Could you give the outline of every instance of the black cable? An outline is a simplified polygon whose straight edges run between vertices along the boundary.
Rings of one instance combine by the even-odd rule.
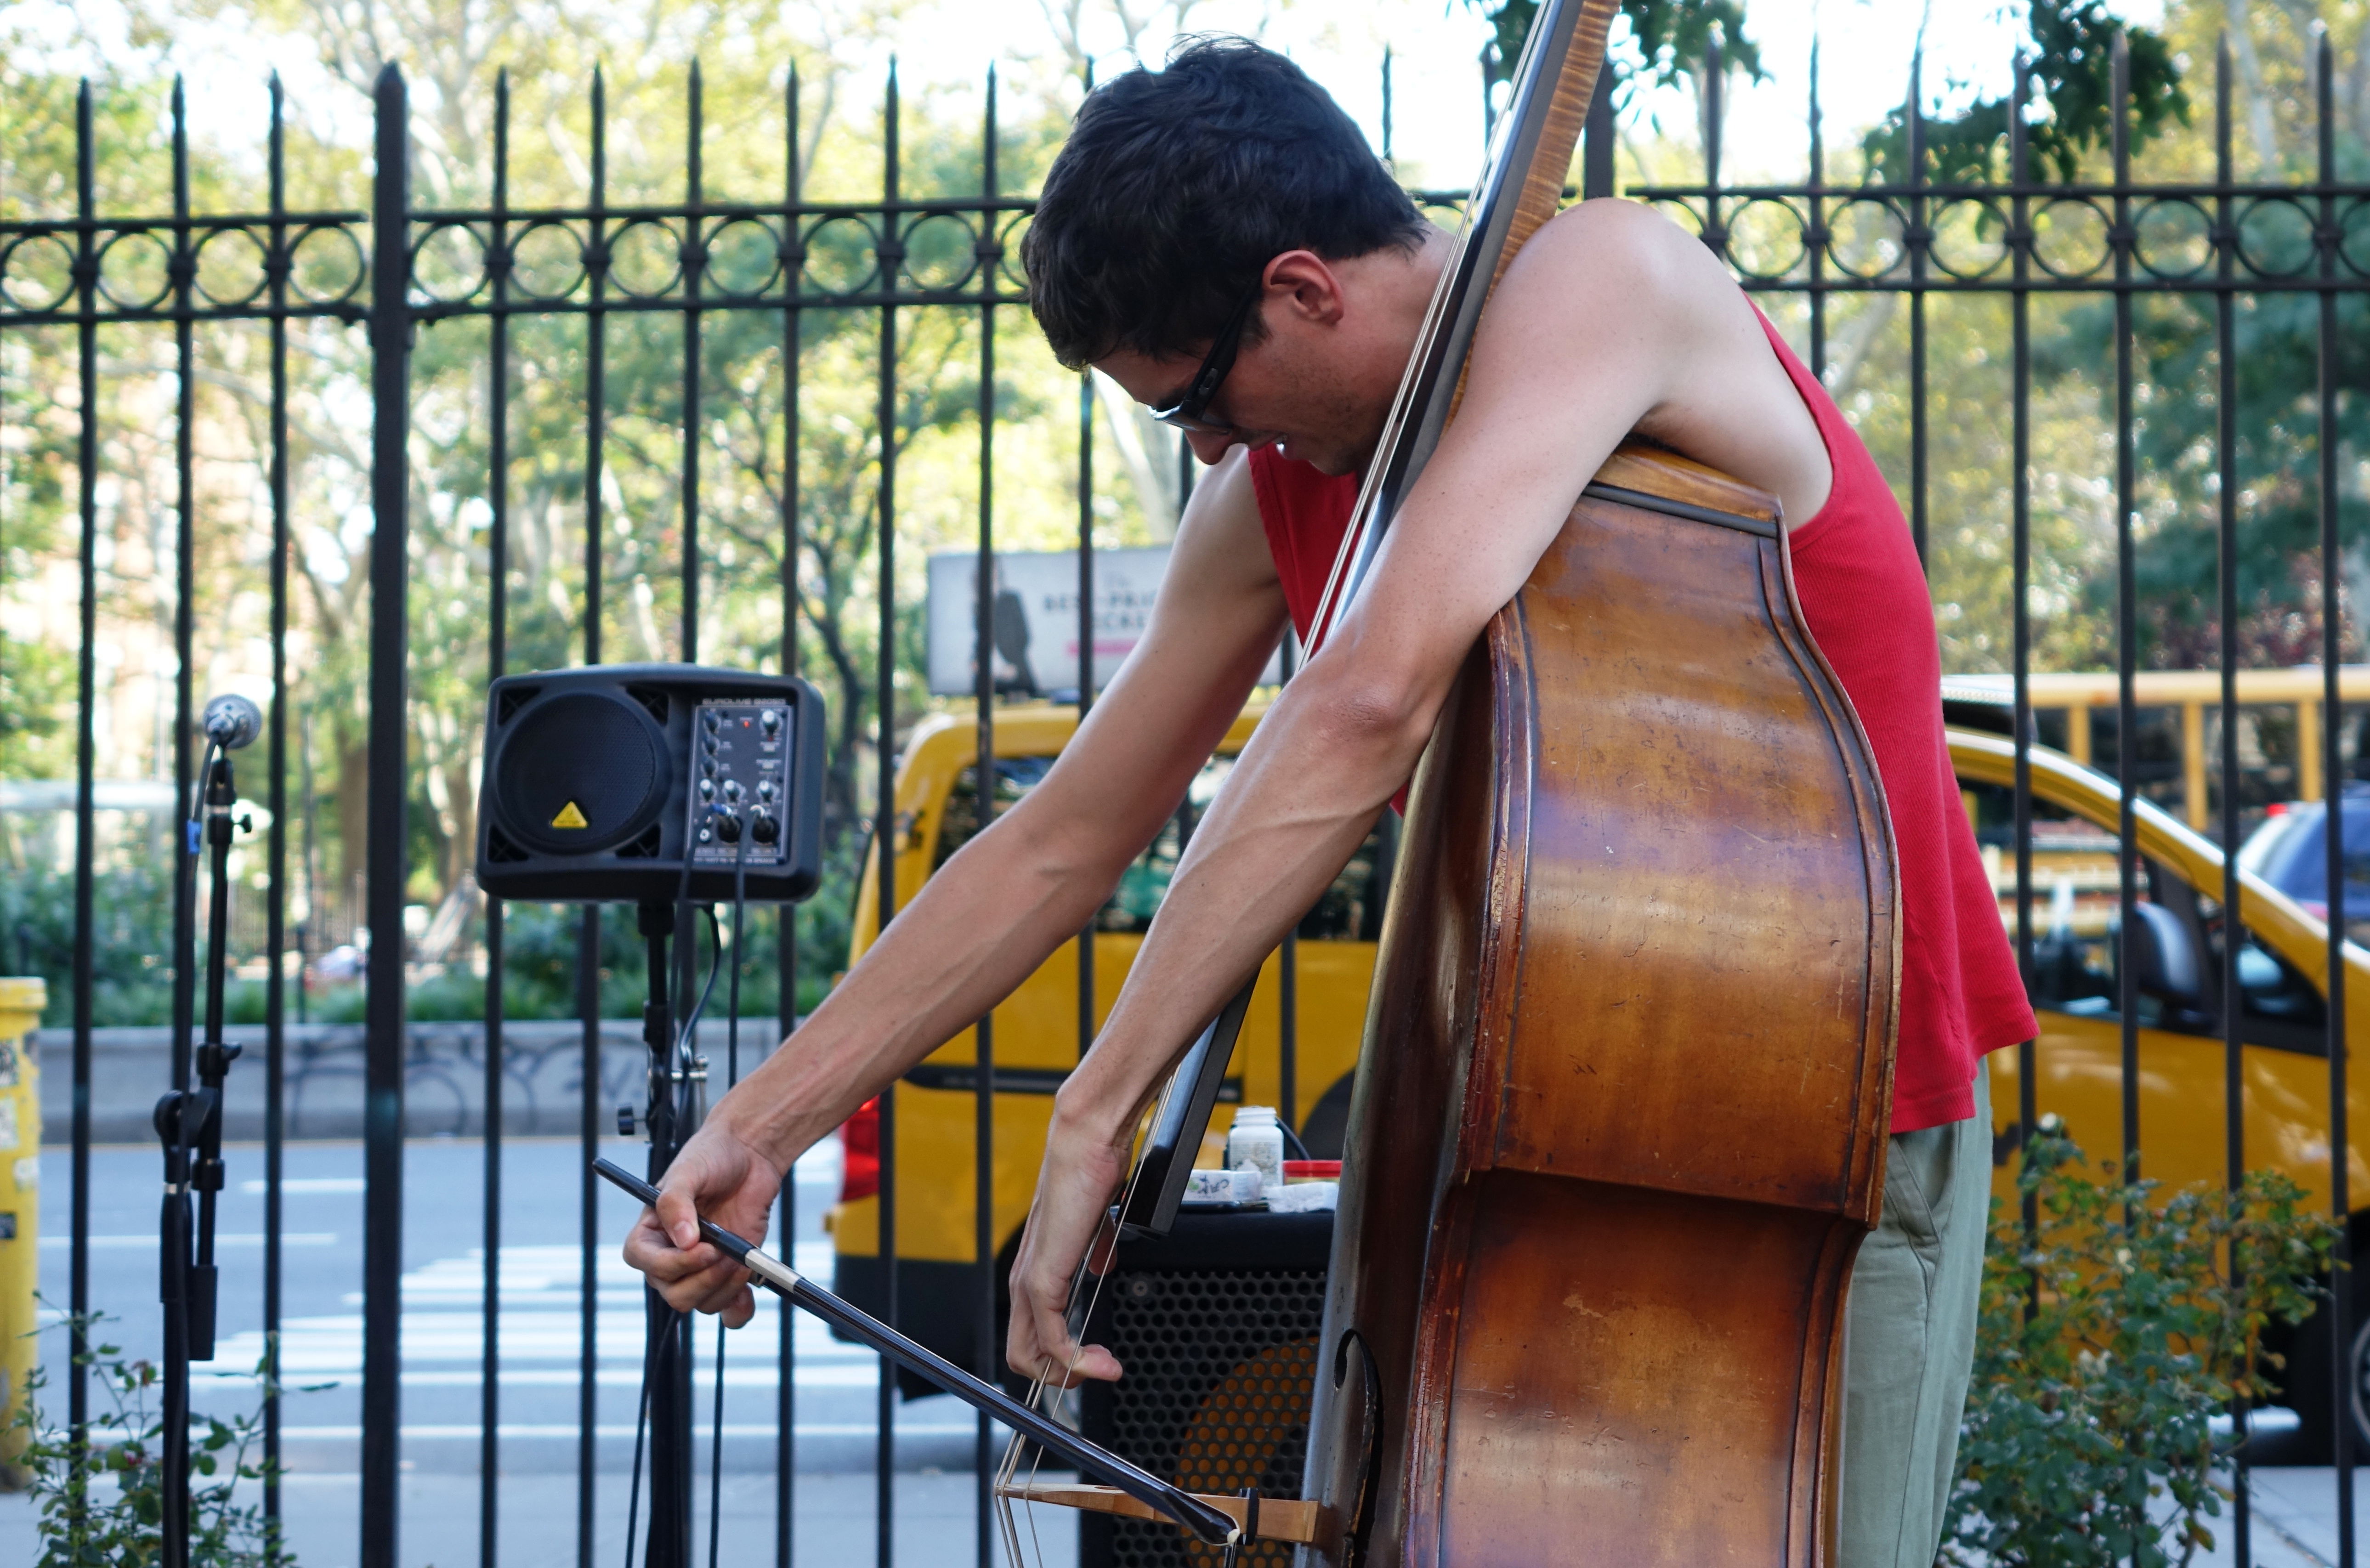
[[[1285,1118],[1279,1116],[1278,1122],[1283,1137],[1295,1153],[1294,1157],[1302,1161],[1307,1161],[1313,1158],[1303,1141]]]
[[[695,1030],[712,994],[721,955],[719,929],[713,906],[700,906],[698,912],[706,917],[710,929],[711,958],[708,972],[694,1008],[679,1028],[676,1038],[676,1052],[679,1057],[688,1049]]]
[[[629,1511],[625,1540],[625,1568],[632,1568],[635,1538],[639,1516],[639,1502],[645,1435],[650,1398],[650,1369],[656,1349],[655,1328],[646,1330],[646,1345],[629,1484]]]

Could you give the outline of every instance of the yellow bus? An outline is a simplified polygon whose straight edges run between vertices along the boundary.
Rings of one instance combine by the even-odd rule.
[[[2218,813],[2209,793],[2209,778],[2221,744],[2209,737],[2209,721],[2219,716],[2222,676],[2215,670],[2146,670],[2135,673],[2135,788],[2200,832],[2210,830]],[[2325,692],[2323,670],[2313,666],[2237,672],[2242,803],[2249,808],[2249,827],[2265,807],[2276,802],[2320,800],[2324,794],[2322,718]],[[2038,740],[2079,763],[2112,766],[2120,686],[2114,670],[2031,673],[2028,687]],[[2013,702],[2012,678],[2002,673],[1945,676],[1944,702],[1998,706]],[[2360,728],[2370,717],[2370,707],[2355,706],[2370,696],[2370,665],[2345,665],[2339,668],[2341,694],[2355,730],[2346,750],[2360,753]]]

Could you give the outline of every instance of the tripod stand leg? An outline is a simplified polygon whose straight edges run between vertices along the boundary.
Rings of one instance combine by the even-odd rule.
[[[161,1410],[158,1440],[161,1568],[188,1568],[190,1562],[190,1457],[189,1453],[192,1216],[188,1186],[189,1153],[181,1133],[181,1117],[189,1097],[178,1092],[164,1095],[155,1112],[155,1123],[164,1146],[165,1183],[159,1219],[159,1299],[163,1308],[163,1351],[159,1376]]]

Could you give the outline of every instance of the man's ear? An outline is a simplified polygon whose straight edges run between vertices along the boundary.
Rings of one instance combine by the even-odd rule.
[[[1345,287],[1341,276],[1321,258],[1307,249],[1286,251],[1270,260],[1264,274],[1266,291],[1261,315],[1271,331],[1287,316],[1313,326],[1330,326],[1338,325],[1346,313]]]

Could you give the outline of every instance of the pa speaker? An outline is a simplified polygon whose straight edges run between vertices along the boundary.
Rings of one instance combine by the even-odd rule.
[[[485,893],[512,899],[593,902],[724,901],[740,890],[753,901],[794,901],[812,892],[819,875],[823,730],[822,697],[804,681],[685,665],[606,665],[500,678],[489,687],[477,864],[477,879]]]
[[[1081,1339],[1109,1346],[1125,1370],[1117,1383],[1087,1382],[1082,1392],[1081,1433],[1165,1480],[1196,1493],[1231,1494],[1251,1485],[1270,1499],[1300,1497],[1335,1216],[1332,1212],[1198,1214],[1179,1213],[1167,1236],[1122,1238]],[[1081,1513],[1079,1568],[1208,1568],[1217,1557],[1168,1522]],[[1292,1546],[1263,1539],[1246,1544],[1237,1561],[1247,1568],[1290,1568]]]

